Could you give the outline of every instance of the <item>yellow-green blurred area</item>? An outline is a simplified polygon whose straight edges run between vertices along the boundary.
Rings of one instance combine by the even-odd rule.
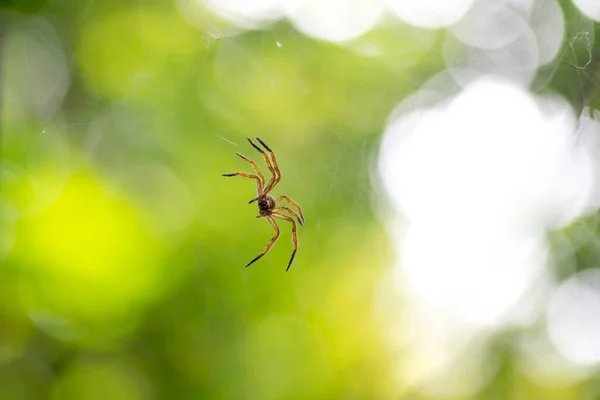
[[[374,149],[387,116],[397,99],[425,78],[435,59],[419,65],[419,49],[402,59],[377,60],[361,57],[343,48],[303,36],[283,21],[265,30],[219,38],[207,28],[221,22],[206,12],[206,30],[188,24],[169,1],[136,2],[9,1],[0,10],[1,141],[0,334],[0,399],[219,399],[392,398],[401,393],[392,364],[398,362],[385,345],[386,318],[374,311],[376,289],[392,254],[383,230],[374,217],[370,166]],[[244,265],[262,250],[274,233],[267,221],[256,219],[255,183],[250,179],[221,177],[222,172],[247,171],[251,167],[234,154],[238,151],[256,160],[268,175],[260,155],[247,142],[246,137],[260,136],[275,151],[283,177],[274,194],[286,194],[302,205],[307,224],[298,230],[300,247],[291,270],[284,272],[292,250],[291,225],[281,220],[281,237],[266,257],[245,270]]]
[[[384,283],[394,260],[394,249],[381,221],[390,217],[373,175],[374,158],[388,117],[398,102],[443,68],[439,31],[413,28],[401,23],[384,23],[352,42],[337,44],[308,37],[284,19],[254,29],[242,30],[200,6],[191,10],[168,0],[134,1],[9,0],[0,5],[0,399],[400,399],[425,398],[406,383],[413,367],[403,356],[404,327],[397,325],[403,304]],[[285,270],[292,251],[291,225],[280,220],[281,236],[265,257],[246,269],[243,267],[265,247],[274,230],[264,219],[256,219],[256,185],[252,179],[222,177],[223,173],[252,170],[250,165],[235,155],[237,151],[255,160],[268,178],[269,170],[245,138],[259,136],[274,150],[283,176],[273,195],[288,195],[302,206],[307,223],[298,229],[299,249],[289,272]],[[514,371],[508,337],[487,353],[498,367],[479,397],[493,399],[578,399],[591,392],[574,383],[553,391]]]

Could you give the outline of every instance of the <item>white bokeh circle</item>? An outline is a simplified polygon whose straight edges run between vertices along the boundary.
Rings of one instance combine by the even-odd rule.
[[[550,338],[561,354],[574,363],[584,365],[596,364],[600,363],[600,320],[598,316],[600,312],[600,269],[596,268],[581,272],[565,281],[556,289],[548,308],[548,330]]]
[[[387,0],[387,3],[390,8],[399,18],[408,23],[415,26],[434,29],[450,26],[460,20],[466,13],[472,5],[475,0],[446,0],[442,1],[436,0]]]
[[[337,42],[349,41],[362,35],[371,29],[378,21],[383,12],[383,5],[380,0],[347,0],[342,2],[337,0],[302,0],[299,5],[286,14],[297,29],[307,35],[315,38]]]
[[[600,2],[597,0],[573,0],[573,3],[578,7],[581,12],[591,19],[598,21],[600,21]]]

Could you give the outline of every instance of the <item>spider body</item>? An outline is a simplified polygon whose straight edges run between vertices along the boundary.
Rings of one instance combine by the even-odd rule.
[[[272,175],[271,178],[267,184],[263,175],[255,162],[240,153],[235,153],[241,158],[250,163],[255,171],[256,175],[243,172],[236,172],[221,175],[228,177],[239,176],[249,178],[256,180],[257,188],[257,196],[248,202],[251,203],[257,201],[259,212],[258,218],[266,218],[275,230],[275,235],[269,242],[263,251],[246,265],[247,267],[259,259],[267,253],[279,236],[280,232],[279,228],[274,218],[280,219],[291,223],[294,248],[286,270],[288,271],[295,256],[298,246],[296,231],[296,222],[294,218],[303,226],[304,218],[300,205],[295,202],[285,195],[281,195],[276,199],[268,193],[280,182],[281,176],[274,153],[261,139],[257,137],[257,141],[265,148],[267,152],[258,146],[249,138],[246,138],[252,146],[262,154],[264,160]],[[282,207],[277,204],[284,200],[297,210],[293,210],[288,207]]]
[[[273,210],[276,206],[276,202],[275,198],[270,195],[267,194],[260,198],[259,198],[257,202],[259,210],[261,216],[264,216],[271,215]]]

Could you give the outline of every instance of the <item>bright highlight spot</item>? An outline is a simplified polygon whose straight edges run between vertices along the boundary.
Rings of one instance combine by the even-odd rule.
[[[300,0],[285,1],[281,0],[204,0],[206,7],[216,14],[227,19],[235,24],[243,27],[254,28],[258,27],[266,21],[272,21],[282,17],[286,10],[293,9]]]
[[[546,231],[564,226],[591,209],[596,201],[594,159],[599,150],[590,142],[576,136],[576,121],[567,102],[553,98],[536,98],[520,87],[500,78],[488,77],[476,80],[455,96],[427,108],[417,109],[403,105],[397,108],[409,113],[395,112],[390,120],[381,149],[379,168],[384,186],[397,210],[405,216],[404,222],[387,219],[399,250],[396,282],[399,292],[407,294],[410,311],[405,316],[405,324],[412,327],[412,357],[416,360],[414,384],[434,384],[453,363],[438,365],[425,349],[438,344],[442,360],[452,356],[457,344],[474,335],[480,338],[486,331],[509,326],[529,325],[544,312],[543,295],[552,287],[552,279],[546,267],[548,260]],[[444,332],[444,337],[433,337],[427,333],[433,330]],[[469,381],[472,386],[483,384],[475,377]],[[431,89],[421,97],[431,98]],[[408,100],[414,105],[419,96]],[[474,368],[475,375],[484,373]]]
[[[427,110],[421,110],[390,122],[382,153],[381,170],[386,186],[396,203],[411,219],[438,222],[440,217],[457,222],[484,225],[495,223],[494,231],[498,232],[497,228],[525,222],[557,227],[569,222],[579,214],[591,190],[591,171],[589,167],[589,158],[584,149],[576,146],[575,120],[566,103],[537,100],[518,87],[488,78],[476,81],[446,106]]]
[[[476,326],[495,326],[510,319],[511,307],[518,302],[541,272],[546,256],[544,249],[539,239],[526,236],[518,237],[516,232],[506,227],[499,226],[498,220],[486,219],[475,222],[459,210],[456,211],[466,220],[461,227],[458,216],[445,227],[444,222],[426,221],[415,221],[411,226],[403,243],[404,250],[401,262],[406,269],[407,276],[403,276],[399,280],[408,279],[411,288],[429,304],[446,312],[452,317]],[[452,206],[445,208],[446,212],[451,212]]]
[[[443,1],[435,0],[386,0],[392,11],[401,19],[409,24],[425,28],[440,28],[449,26],[455,23],[462,18],[473,4],[473,0],[447,0]]]
[[[287,16],[296,27],[305,34],[316,38],[339,42],[352,40],[369,31],[377,22],[383,11],[383,6],[379,0],[349,0],[342,2],[335,0],[302,0],[301,6]]]
[[[573,0],[573,3],[578,7],[580,11],[588,17],[596,21],[600,21],[600,2],[596,0]]]
[[[596,364],[600,362],[600,320],[598,316],[600,312],[600,269],[596,268],[592,270],[587,270],[577,274],[561,284],[554,294],[548,309],[548,329],[551,340],[561,353],[572,362],[585,365]]]
[[[513,9],[500,2],[479,2],[474,5],[459,22],[450,28],[451,32],[464,43],[474,47],[486,49],[496,49],[507,45],[515,40],[522,32],[526,26],[522,16]]]

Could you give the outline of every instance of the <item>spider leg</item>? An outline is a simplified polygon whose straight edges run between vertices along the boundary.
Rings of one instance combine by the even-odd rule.
[[[259,194],[262,193],[262,183],[259,177],[255,175],[250,174],[243,172],[233,172],[235,173],[222,174],[222,176],[228,177],[239,176],[254,179],[257,181],[257,191]]]
[[[266,187],[270,186],[272,183],[276,178],[277,177],[276,172],[269,158],[265,152],[259,147],[249,138],[247,138],[247,139],[252,146],[261,153],[272,175],[272,176],[269,182]]]
[[[285,195],[281,195],[276,199],[276,203],[278,203],[283,200],[285,200],[297,209],[300,216],[302,220],[301,224],[303,224],[305,220],[302,210],[299,204],[292,200],[287,196]]]
[[[292,233],[294,248],[290,260],[286,269],[286,271],[288,271],[293,261],[298,248],[298,244],[296,232],[296,223],[291,217],[281,214],[277,213],[273,213],[272,216],[292,223]]]
[[[278,212],[285,211],[289,213],[294,217],[297,219],[301,226],[303,226],[303,219],[294,211],[287,207],[277,207],[273,209],[272,212]]]
[[[264,250],[257,256],[248,263],[245,267],[249,266],[262,257],[266,254],[277,239],[279,237],[280,231],[278,226],[272,217],[268,215],[264,217],[267,218],[275,230],[275,235],[268,243]],[[262,216],[257,216],[258,219]]]
[[[265,179],[256,163],[252,160],[249,158],[238,152],[235,152],[238,156],[251,164],[257,175],[260,178],[262,187],[266,186],[265,185]]]
[[[281,173],[278,167],[277,162],[275,156],[273,152],[260,138],[256,137],[257,141],[268,151],[270,156],[272,160],[274,170],[271,171],[274,175],[265,188],[264,192],[265,194],[272,190],[277,184],[281,178]]]

